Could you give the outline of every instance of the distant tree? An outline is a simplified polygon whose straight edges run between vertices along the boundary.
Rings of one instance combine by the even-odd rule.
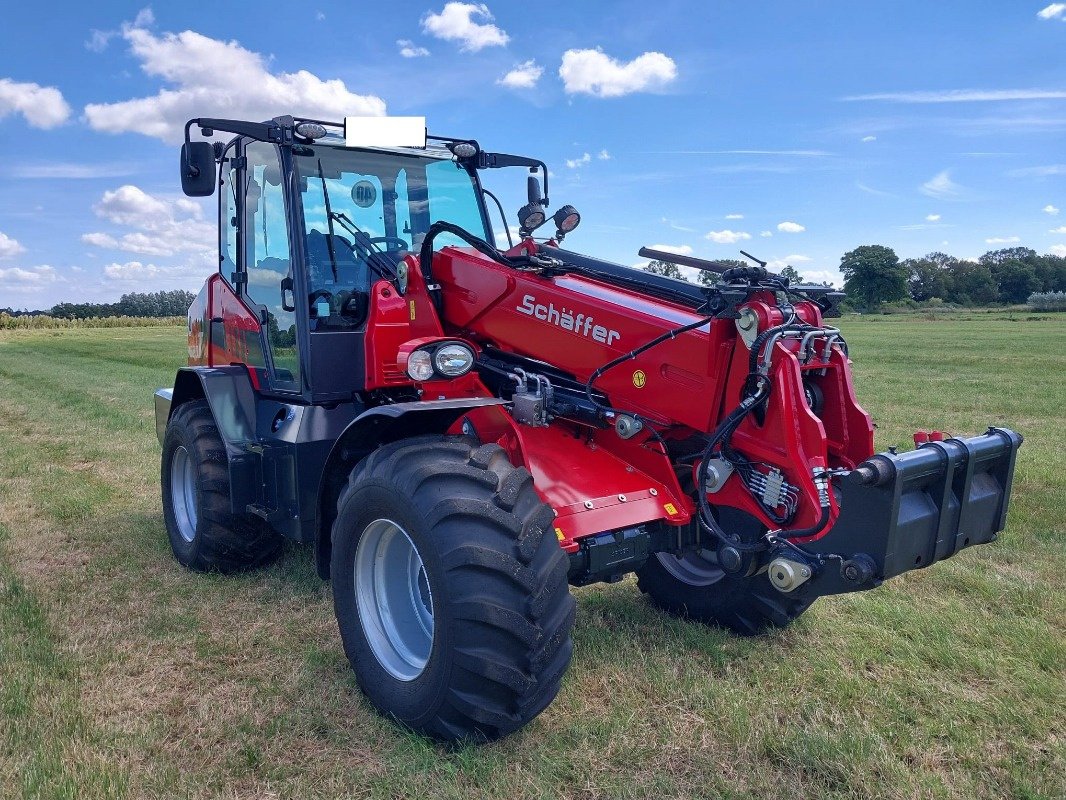
[[[792,265],[787,265],[777,273],[781,276],[788,279],[793,284],[800,284],[804,282],[804,280],[800,273]]]
[[[1066,256],[1042,255],[1033,258],[1030,262],[1041,285],[1041,292],[1066,292]]]
[[[935,297],[945,300],[951,299],[951,274],[949,268],[957,260],[942,253],[931,253],[920,259],[908,259],[900,263],[908,272],[908,287],[911,298],[919,302],[927,301]]]
[[[653,260],[643,269],[647,272],[681,280],[685,280],[677,265],[666,261]]]
[[[1036,252],[1030,248],[1020,247],[1013,247],[987,252],[979,258],[979,263],[989,266],[1011,261],[1017,261],[1026,262],[1028,259],[1036,257]]]
[[[52,307],[48,314],[55,317],[80,319],[115,316],[157,317],[184,316],[195,297],[192,293],[184,290],[172,290],[149,293],[130,293],[123,295],[117,303],[60,303]]]
[[[998,289],[990,269],[987,265],[970,261],[958,260],[949,266],[950,282],[952,289],[950,299],[954,302],[964,305],[982,305],[996,302],[998,298]]]
[[[891,302],[906,298],[908,291],[908,273],[906,268],[901,265],[897,256],[891,248],[879,245],[865,245],[848,252],[841,259],[841,271],[845,278],[845,288],[851,302],[858,307],[868,308],[883,302]]]
[[[989,268],[997,287],[998,301],[1005,303],[1024,303],[1030,294],[1044,288],[1044,282],[1037,273],[1037,264],[1040,258],[1034,250],[1022,247],[1014,247],[989,252],[980,257],[979,263]]]

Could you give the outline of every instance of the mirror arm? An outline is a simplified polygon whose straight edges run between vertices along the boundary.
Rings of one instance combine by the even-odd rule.
[[[543,176],[544,196],[541,200],[541,205],[547,207],[549,203],[548,194],[548,170],[546,164],[541,160],[522,156],[500,153],[491,153],[482,151],[478,154],[476,165],[478,169],[491,169],[518,166],[528,167],[532,173],[539,168]]]

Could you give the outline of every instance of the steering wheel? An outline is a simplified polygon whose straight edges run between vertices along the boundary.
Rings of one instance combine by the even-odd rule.
[[[332,301],[333,295],[329,290],[320,289],[313,292],[309,295],[309,305],[313,308],[317,299],[322,298],[326,299],[332,307]]]
[[[403,238],[391,236],[383,236],[379,237],[368,237],[368,241],[372,244],[397,244],[402,250],[410,250],[410,243]]]

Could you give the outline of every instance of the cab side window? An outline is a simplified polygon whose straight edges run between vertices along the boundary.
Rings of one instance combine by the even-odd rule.
[[[290,252],[286,212],[279,157],[274,145],[262,142],[250,142],[245,149],[247,176],[245,188],[244,216],[245,250],[243,266],[247,276],[244,292],[251,305],[265,310],[267,315],[266,332],[274,366],[276,380],[281,384],[299,384],[299,370],[295,311],[284,304],[292,302]]]

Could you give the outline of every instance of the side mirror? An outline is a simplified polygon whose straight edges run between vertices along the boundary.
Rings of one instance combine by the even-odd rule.
[[[542,196],[540,183],[537,177],[531,175],[527,177],[527,199],[528,203],[541,206],[545,203]]]
[[[281,284],[281,305],[283,310],[287,312],[295,311],[294,283],[292,277],[287,277],[282,279]]]
[[[201,141],[199,142],[187,142],[182,145],[180,157],[180,169],[182,188],[186,195],[196,197],[205,197],[213,194],[216,180],[214,149],[211,142]]]

